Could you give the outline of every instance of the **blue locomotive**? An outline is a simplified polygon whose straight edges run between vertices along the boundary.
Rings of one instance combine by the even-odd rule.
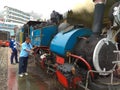
[[[30,21],[25,25],[24,25],[21,34],[22,38],[21,42],[26,36],[30,36],[32,45],[37,46],[37,47],[34,54],[35,58],[35,62],[39,64],[42,68],[46,70],[48,74],[51,73],[57,76],[57,80],[67,89],[73,88],[75,89],[78,87],[82,89],[83,90],[119,90],[120,86],[119,71],[120,71],[119,67],[120,53],[120,45],[119,47],[120,41],[119,39],[120,35],[120,2],[118,2],[117,6],[111,8],[116,8],[110,13],[114,16],[112,18],[114,22],[110,30],[107,31],[106,37],[102,35],[101,36],[102,28],[102,23],[105,5],[105,1],[103,0],[94,0],[95,4],[94,19],[93,26],[92,30],[87,28],[81,27],[75,28],[75,25],[69,26],[65,29],[59,32],[58,31],[58,26],[56,25],[48,25],[46,22]],[[115,26],[116,27],[115,30],[113,30]],[[112,33],[115,32],[114,34]]]

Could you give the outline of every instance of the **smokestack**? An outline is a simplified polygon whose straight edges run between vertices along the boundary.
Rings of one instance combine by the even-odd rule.
[[[101,33],[102,28],[102,24],[104,13],[104,11],[106,0],[93,0],[95,4],[94,16],[93,25],[92,29],[94,34],[96,35],[100,35]]]

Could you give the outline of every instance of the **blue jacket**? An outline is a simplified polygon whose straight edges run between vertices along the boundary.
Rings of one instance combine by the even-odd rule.
[[[10,42],[10,49],[11,47],[12,51],[16,51],[17,50],[16,47],[16,41],[13,39],[11,39]]]

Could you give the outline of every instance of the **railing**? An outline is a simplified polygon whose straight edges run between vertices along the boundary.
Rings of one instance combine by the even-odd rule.
[[[101,71],[89,70],[87,74],[86,82],[85,86],[85,90],[88,90],[88,84],[90,82],[88,82],[91,71],[93,73],[97,73],[101,74],[99,73],[104,73],[111,74],[110,83],[109,85],[113,85],[113,77],[114,79],[113,75],[114,77],[113,73],[115,70],[116,66],[120,67],[119,63],[120,65],[120,50],[116,50],[112,52],[117,53],[117,60],[112,62],[114,64],[115,64],[113,68],[111,70],[107,71]],[[103,75],[104,74],[102,74],[102,75]]]

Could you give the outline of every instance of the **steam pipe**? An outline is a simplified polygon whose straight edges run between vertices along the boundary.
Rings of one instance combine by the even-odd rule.
[[[34,56],[36,56],[37,51],[41,48],[44,50],[48,51],[49,54],[50,52],[50,51],[48,47],[46,46],[41,46],[34,49]]]
[[[92,26],[93,34],[96,35],[100,35],[102,31],[101,32],[102,28],[102,20],[103,22],[104,11],[106,0],[93,0],[95,4],[94,16],[93,23],[93,28]]]
[[[92,69],[90,65],[85,59],[80,56],[78,56],[70,53],[67,55],[75,58],[76,58],[81,61],[84,62],[90,72],[92,70]],[[93,79],[94,75],[93,72],[91,72],[90,73]]]

